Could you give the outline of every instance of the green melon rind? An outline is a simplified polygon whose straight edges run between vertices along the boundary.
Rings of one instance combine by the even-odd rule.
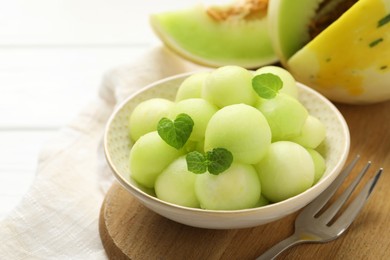
[[[272,46],[268,30],[268,23],[266,17],[260,20],[252,21],[246,21],[238,20],[230,22],[217,22],[207,15],[203,6],[199,5],[193,8],[150,15],[150,24],[157,35],[165,45],[183,57],[196,63],[213,67],[218,67],[226,65],[236,65],[248,68],[256,68],[265,65],[274,63],[278,60]]]
[[[273,0],[269,2],[268,13],[268,21],[271,41],[275,52],[283,65],[287,67],[287,61],[291,56],[305,45],[309,40],[309,36],[307,28],[310,21],[315,15],[316,9],[323,0]]]

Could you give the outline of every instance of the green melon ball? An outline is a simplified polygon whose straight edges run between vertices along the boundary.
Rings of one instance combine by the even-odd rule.
[[[300,144],[305,147],[308,148],[313,148],[313,149],[319,146],[325,138],[326,136],[326,132],[325,125],[317,118],[309,114],[302,128],[302,130],[300,134],[299,135],[292,138],[290,140]]]
[[[162,117],[166,117],[169,113],[174,103],[169,100],[161,98],[154,98],[144,101],[137,105],[130,116],[129,122],[130,136],[133,141],[137,140],[143,135],[152,131],[156,131],[158,122]]]
[[[207,76],[202,90],[202,97],[220,108],[230,105],[242,103],[249,105],[254,105],[257,99],[257,95],[252,86],[252,82],[253,74],[247,69],[237,66],[229,65],[231,66],[224,66],[216,69]]]
[[[187,164],[186,160],[183,155],[174,161],[166,168],[163,171],[157,178],[155,184],[155,191],[158,198],[167,202],[183,206],[190,207],[199,208],[199,202],[195,194],[195,186],[196,174],[193,173],[187,170]]]
[[[260,207],[265,206],[270,204],[270,201],[262,195],[261,195],[258,201],[255,205],[254,207]]]
[[[279,76],[283,83],[283,87],[279,92],[287,94],[295,98],[298,98],[298,89],[295,78],[292,76],[290,72],[285,69],[281,67],[275,66],[265,66],[258,69],[254,72],[254,75],[258,75],[266,73],[271,73],[277,76]]]
[[[210,120],[205,133],[205,142],[204,147],[205,151],[209,151],[215,148],[224,148],[228,150],[232,153],[234,161],[250,164],[254,164],[260,161],[268,149],[271,142],[271,132],[267,121],[260,111],[259,111],[253,107],[243,104],[234,104],[236,105],[227,106],[221,109],[214,114]]]
[[[300,134],[303,126],[309,113],[305,107],[296,99],[286,94],[280,93],[275,97],[271,99],[261,99],[261,100],[256,107],[261,111],[266,118],[268,122],[271,129],[272,135],[272,141],[287,140],[296,136]]]
[[[326,169],[326,165],[324,157],[317,151],[313,149],[307,148],[307,150],[311,156],[313,160],[315,169],[314,183],[316,183],[320,180],[324,173]]]
[[[162,140],[156,131],[141,136],[134,144],[130,152],[130,175],[135,181],[148,188],[153,188],[157,177],[170,163],[181,155],[182,151],[169,146],[166,142]]]
[[[201,95],[203,86],[205,79],[209,74],[208,72],[199,72],[192,75],[191,75],[184,80],[179,87],[178,92],[177,90],[175,101],[177,102],[185,99],[194,98],[201,98]]]
[[[203,140],[196,143],[196,146],[194,150],[202,153],[203,151],[204,153],[204,138]]]
[[[234,210],[254,207],[259,200],[261,192],[261,188],[258,176],[255,168],[251,165],[233,163],[227,170],[217,175],[214,175],[207,172],[206,173],[197,175],[195,183],[195,192],[200,203],[201,208],[215,210]]]
[[[218,109],[216,106],[205,100],[200,98],[190,98],[192,99],[187,99],[177,102],[173,107],[170,114],[171,118],[176,118],[177,115],[184,113],[190,116],[194,122],[193,130],[188,140],[197,141],[201,141],[204,139],[206,127],[211,117],[216,113]]]
[[[313,160],[308,151],[300,145],[289,141],[279,141],[271,144],[268,151],[260,163],[256,164],[256,169],[259,175],[261,186],[262,194],[272,202],[279,202],[299,194],[303,192],[312,186],[314,181],[315,171]]]
[[[193,141],[189,140],[187,141],[182,149],[184,153],[188,153],[194,151],[199,151],[197,152],[203,153],[204,151],[204,139],[200,141]]]
[[[188,153],[194,151],[204,152],[203,151],[203,144],[204,143],[195,141],[187,140],[187,141],[183,147],[182,149],[184,153]]]

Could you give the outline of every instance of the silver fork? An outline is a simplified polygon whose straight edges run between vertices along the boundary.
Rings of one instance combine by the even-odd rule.
[[[344,204],[369,168],[372,162],[368,162],[348,188],[341,194],[339,198],[322,213],[318,217],[318,213],[333,195],[354,167],[359,159],[358,155],[339,175],[331,185],[306,207],[303,210],[298,216],[295,222],[295,230],[294,234],[278,243],[269,249],[256,260],[266,260],[273,259],[288,248],[301,243],[316,242],[321,243],[330,241],[339,237],[351,224],[360,211],[373,190],[383,170],[381,167],[374,176],[369,180],[361,191],[340,216],[334,222],[333,219],[340,209]]]

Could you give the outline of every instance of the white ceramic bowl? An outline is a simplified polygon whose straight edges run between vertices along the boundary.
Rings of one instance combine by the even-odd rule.
[[[334,105],[319,93],[308,87],[298,83],[300,100],[306,107],[311,114],[319,118],[326,125],[327,135],[325,140],[318,149],[325,158],[327,168],[322,178],[312,187],[298,195],[280,202],[257,208],[238,210],[207,210],[191,208],[175,205],[158,199],[139,186],[130,178],[129,165],[129,154],[133,144],[129,137],[129,130],[128,121],[133,109],[141,102],[150,98],[159,97],[173,100],[179,85],[190,74],[182,74],[156,82],[142,89],[128,98],[118,106],[110,118],[105,132],[104,141],[105,152],[108,163],[112,169],[114,175],[124,188],[138,199],[144,205],[155,212],[177,222],[196,227],[218,229],[227,229],[251,227],[271,222],[293,213],[306,205],[321,193],[337,176],[344,165],[348,155],[350,143],[350,137],[348,127],[343,117]]]

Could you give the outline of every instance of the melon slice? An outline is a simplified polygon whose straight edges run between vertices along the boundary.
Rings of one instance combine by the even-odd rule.
[[[299,81],[316,89],[333,101],[356,104],[381,102],[390,99],[390,0],[330,1],[322,1],[300,0],[296,1],[284,0],[272,0],[269,6],[269,22],[272,29],[271,37],[275,50],[281,62],[293,75]],[[336,20],[330,20],[331,16],[335,16]],[[296,17],[303,17],[299,22]],[[320,23],[321,19],[327,23]]]
[[[248,0],[244,1],[238,1],[234,4],[226,6],[218,6],[206,7],[202,5],[198,5],[191,8],[180,10],[160,13],[151,15],[150,20],[151,25],[156,34],[162,41],[168,47],[181,56],[196,63],[212,67],[217,67],[227,65],[236,65],[247,68],[256,68],[267,64],[271,64],[277,61],[269,36],[267,20],[267,4],[268,0]]]

